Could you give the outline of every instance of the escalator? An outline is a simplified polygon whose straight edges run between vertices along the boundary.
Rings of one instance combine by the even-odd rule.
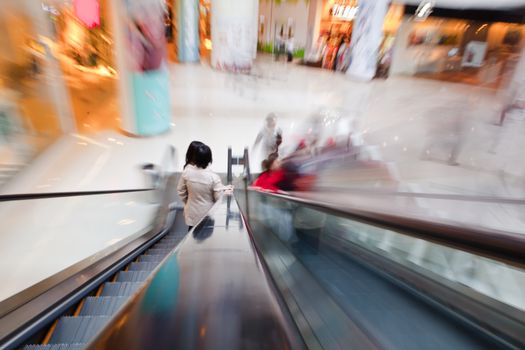
[[[3,347],[29,349],[288,349],[519,349],[525,348],[525,276],[524,241],[521,237],[463,227],[450,227],[318,203],[289,195],[259,192],[238,185],[235,196],[224,196],[188,234],[180,209],[173,212],[169,227],[115,264],[112,273],[55,317],[39,322],[46,325]]]
[[[465,239],[470,228],[455,228],[461,232],[447,239],[445,227],[418,226],[405,225],[386,216],[337,208],[293,197],[249,190],[239,192],[237,197],[251,228],[254,240],[294,318],[308,348],[340,349],[355,348],[404,349],[521,349],[525,343],[524,283],[523,240],[520,236],[485,242],[484,232],[477,232],[472,243]],[[444,234],[438,239],[439,232]]]
[[[177,212],[172,228],[154,244],[139,255],[109,280],[98,287],[94,295],[82,299],[75,309],[72,315],[66,315],[55,320],[47,332],[41,344],[29,344],[22,348],[26,350],[57,350],[84,349],[86,345],[108,322],[122,306],[126,302],[130,299],[152,274],[161,262],[180,242],[184,237],[187,231],[181,212]]]

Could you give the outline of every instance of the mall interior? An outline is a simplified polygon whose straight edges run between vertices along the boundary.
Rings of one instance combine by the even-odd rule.
[[[48,350],[93,349],[525,349],[525,0],[2,0],[0,23],[0,349]]]

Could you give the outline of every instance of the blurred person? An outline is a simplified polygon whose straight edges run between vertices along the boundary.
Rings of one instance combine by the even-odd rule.
[[[189,146],[186,153],[185,160],[185,164],[183,168],[184,169],[189,165],[195,165],[195,154],[199,146],[201,146],[205,144],[199,141],[192,141]]]
[[[262,142],[262,146],[261,150],[263,159],[266,159],[269,155],[274,153],[278,153],[278,149],[282,141],[282,133],[281,129],[277,127],[276,117],[275,113],[269,113],[265,119],[265,123],[263,127],[259,132],[252,148],[255,149]]]
[[[291,62],[293,61],[294,45],[294,39],[291,35],[286,42],[287,60],[287,62]]]
[[[189,153],[193,155],[193,159],[190,159],[191,162],[187,165],[182,173],[177,189],[179,195],[184,204],[184,211],[185,221],[190,230],[203,218],[221,196],[225,192],[231,192],[232,187],[223,185],[218,175],[209,169],[209,166],[212,162],[212,151],[207,145],[203,144],[197,146]]]
[[[280,31],[276,34],[275,41],[275,60],[278,61],[280,57],[281,54],[285,53],[286,39],[285,41],[284,33],[284,29],[281,25],[281,27]]]
[[[345,72],[346,72],[350,62],[350,37],[346,36],[345,36],[342,43],[339,48],[336,57],[336,61],[335,65],[336,71]]]
[[[463,102],[450,103],[444,108],[437,108],[431,111],[430,116],[430,123],[427,138],[428,138],[424,148],[422,158],[429,160],[439,160],[431,153],[438,153],[437,158],[443,155],[439,153],[445,153],[447,159],[446,160],[449,165],[460,165],[457,161],[461,147],[463,142],[465,121],[465,114]]]
[[[284,177],[284,172],[281,168],[281,163],[278,157],[276,153],[269,155],[268,159],[263,160],[262,165],[263,172],[259,176],[254,182],[252,186],[262,189],[276,192],[280,190],[279,185],[283,181]]]

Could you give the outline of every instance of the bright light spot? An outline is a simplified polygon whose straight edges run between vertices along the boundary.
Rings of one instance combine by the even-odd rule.
[[[133,201],[128,201],[127,203],[126,201],[126,206],[130,206],[135,204],[135,202]]]
[[[107,140],[111,142],[115,142],[117,140],[113,138],[107,138]]]
[[[394,141],[396,141],[396,143],[399,139],[399,137],[398,136],[394,136]]]
[[[208,50],[212,50],[212,43],[210,39],[205,39],[204,42],[204,47]]]
[[[387,143],[385,142],[383,142],[382,146],[385,147],[387,146]]]
[[[119,141],[115,143],[118,145],[122,146],[125,144]]]
[[[407,151],[407,147],[404,147],[403,150],[405,153]]]
[[[131,224],[135,222],[135,220],[129,219],[123,219],[118,222],[118,225],[127,225]]]
[[[77,144],[82,146],[86,146],[89,144],[85,142],[77,142]]]

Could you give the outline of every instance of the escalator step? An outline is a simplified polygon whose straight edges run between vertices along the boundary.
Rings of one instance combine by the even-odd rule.
[[[88,297],[85,301],[83,306],[80,312],[80,316],[110,316],[114,314],[123,304],[127,298],[123,297]]]
[[[27,345],[22,349],[25,350],[81,350],[85,348],[85,344],[48,344],[46,345]]]
[[[151,271],[122,271],[118,273],[117,282],[142,282],[146,280],[147,278],[151,273]]]
[[[133,262],[129,267],[128,271],[151,271],[156,268],[158,264],[153,262]]]
[[[151,248],[144,253],[147,255],[166,255],[172,250],[170,249],[161,249]]]
[[[139,262],[150,262],[157,263],[157,264],[165,258],[165,255],[140,255],[138,259]]]
[[[106,282],[102,291],[101,296],[129,296],[133,294],[143,283],[131,282],[108,282],[107,284]]]
[[[173,250],[175,246],[170,244],[159,244],[155,245],[152,249],[165,249],[169,251]]]
[[[108,321],[109,321],[110,317],[104,316],[89,316],[71,317],[67,316],[59,319],[59,321],[51,337],[50,342],[52,344],[66,344],[85,343],[89,342]]]

